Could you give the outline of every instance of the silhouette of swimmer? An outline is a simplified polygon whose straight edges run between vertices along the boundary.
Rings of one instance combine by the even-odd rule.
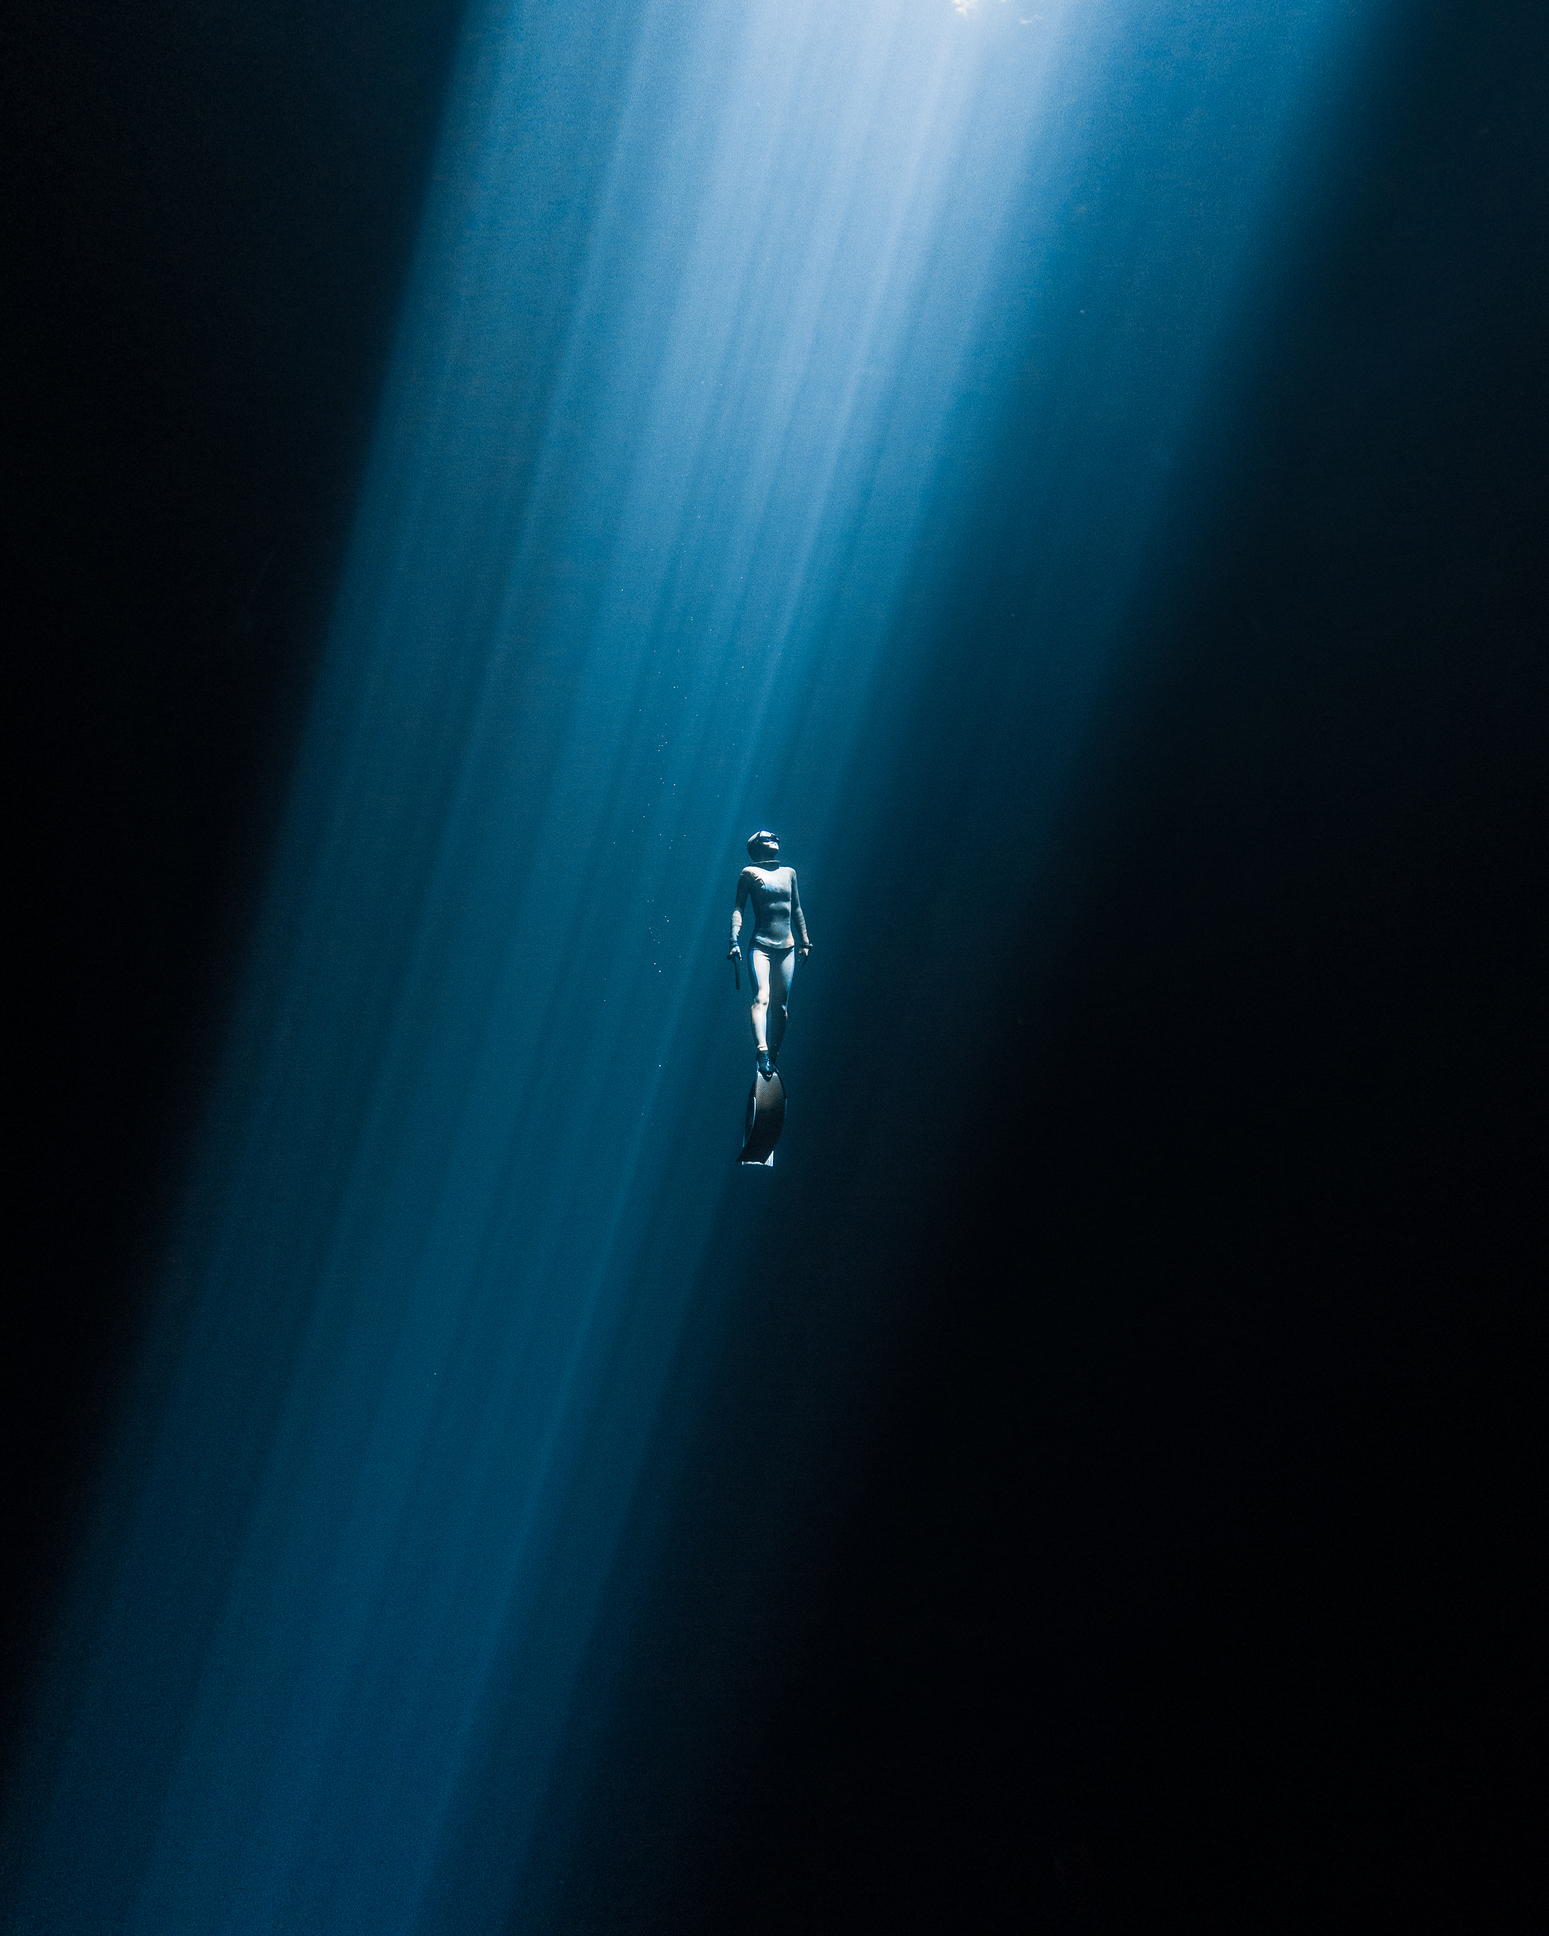
[[[779,864],[778,836],[762,829],[748,838],[747,846],[751,864],[741,872],[731,921],[728,959],[740,964],[743,957],[739,941],[745,905],[751,900],[755,925],[748,958],[753,982],[751,1021],[759,1075],[771,1079],[788,1018],[787,1004],[798,950],[804,962],[812,948],[800,902],[795,869]]]

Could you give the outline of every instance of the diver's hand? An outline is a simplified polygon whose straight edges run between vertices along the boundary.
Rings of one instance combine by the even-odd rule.
[[[740,964],[743,959],[742,951],[739,944],[734,942],[730,947],[728,952],[727,959],[732,960]]]
[[[798,952],[803,963],[806,962],[812,951],[812,946],[809,942],[809,944],[800,948]]]

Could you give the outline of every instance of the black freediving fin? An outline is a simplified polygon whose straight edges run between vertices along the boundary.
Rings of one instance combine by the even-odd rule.
[[[777,1069],[769,1078],[756,1073],[748,1097],[745,1115],[744,1144],[738,1159],[739,1164],[772,1167],[774,1148],[783,1129],[787,1098],[782,1078]]]

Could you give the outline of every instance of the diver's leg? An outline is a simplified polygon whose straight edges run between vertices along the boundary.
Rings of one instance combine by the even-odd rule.
[[[777,1059],[788,1021],[788,1002],[797,952],[791,948],[776,958],[767,1027],[769,1047],[772,1059]]]
[[[768,1037],[767,1032],[770,996],[770,958],[764,951],[756,947],[750,950],[748,960],[754,991],[750,1014],[755,1049],[762,1055],[768,1052]]]

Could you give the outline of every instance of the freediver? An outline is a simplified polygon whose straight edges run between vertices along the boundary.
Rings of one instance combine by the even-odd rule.
[[[744,908],[751,898],[754,922],[749,961],[753,987],[751,1023],[760,1076],[771,1080],[788,1019],[788,999],[798,950],[804,963],[812,948],[800,902],[795,869],[779,863],[779,841],[774,833],[760,829],[746,843],[751,862],[740,875],[731,923],[728,959],[739,964],[743,958],[739,940]]]

